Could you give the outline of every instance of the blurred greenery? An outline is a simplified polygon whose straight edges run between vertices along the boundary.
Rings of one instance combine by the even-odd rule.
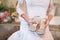
[[[7,12],[11,13],[15,11],[15,8],[8,7],[2,4],[0,6],[0,12],[9,11]]]

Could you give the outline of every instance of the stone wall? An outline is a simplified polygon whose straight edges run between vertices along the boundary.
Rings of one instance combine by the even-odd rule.
[[[15,8],[16,6],[17,0],[3,0],[3,4],[4,4],[9,7]]]
[[[60,16],[60,0],[54,0],[54,3],[56,7],[55,14],[55,16]]]

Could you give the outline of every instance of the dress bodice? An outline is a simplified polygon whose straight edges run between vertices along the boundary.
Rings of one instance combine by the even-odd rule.
[[[50,2],[50,0],[25,0],[26,2],[27,9],[27,13],[30,18],[33,18],[35,16],[39,16],[43,18],[47,18],[46,14],[47,14],[48,7]],[[21,15],[24,11],[22,9],[21,11],[20,4],[22,4],[24,0],[18,0],[18,3],[16,8],[17,12],[17,13]],[[22,20],[19,16],[19,18],[22,23],[26,22],[24,20],[22,17]],[[25,24],[26,24],[27,23],[25,23]]]
[[[32,17],[36,16],[40,16],[43,17],[44,16],[45,17],[47,13],[48,8],[50,1],[51,0],[26,0],[27,10],[28,16],[32,18]]]
[[[50,1],[51,0],[25,0],[26,1],[27,11],[28,16],[31,18],[35,16],[40,16],[43,17],[41,16],[45,17],[47,13],[48,8]],[[18,4],[23,3],[24,0],[20,0],[18,2],[17,9],[17,11],[20,15],[22,12],[22,11],[19,7],[20,5]]]

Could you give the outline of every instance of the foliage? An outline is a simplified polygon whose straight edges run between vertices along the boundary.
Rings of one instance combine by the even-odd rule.
[[[14,8],[10,8],[4,5],[0,5],[0,12],[9,11],[7,12],[12,13],[15,9]]]
[[[12,19],[7,22],[11,23],[13,20],[11,16],[12,14],[15,10],[15,8],[8,7],[2,4],[0,6],[0,12],[5,12],[6,11],[10,13],[10,17]],[[2,23],[2,20],[0,20],[0,23]]]

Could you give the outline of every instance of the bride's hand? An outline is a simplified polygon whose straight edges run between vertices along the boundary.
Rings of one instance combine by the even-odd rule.
[[[44,22],[47,27],[49,25],[49,21],[47,20]]]

